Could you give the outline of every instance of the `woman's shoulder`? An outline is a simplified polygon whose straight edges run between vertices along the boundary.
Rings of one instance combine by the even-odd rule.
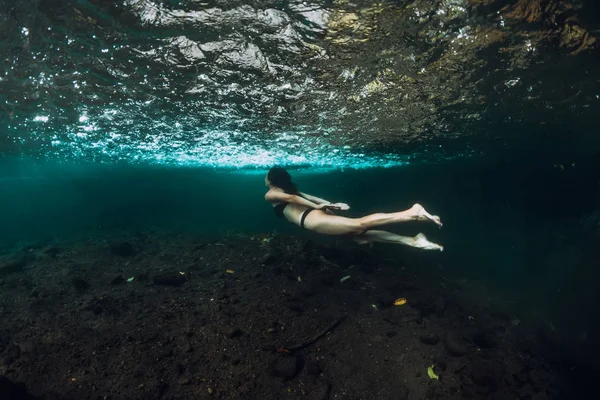
[[[281,189],[277,188],[271,188],[265,195],[265,200],[266,200],[272,203],[279,203],[287,201],[290,195],[286,193]]]

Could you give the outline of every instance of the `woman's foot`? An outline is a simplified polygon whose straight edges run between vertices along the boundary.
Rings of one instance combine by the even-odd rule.
[[[435,223],[441,228],[442,226],[441,220],[439,216],[429,214],[424,208],[424,207],[417,203],[411,208],[411,210],[417,218],[417,220],[422,220],[420,221],[429,220]]]
[[[427,250],[436,250],[443,251],[443,246],[434,243],[429,241],[424,234],[420,233],[414,237],[414,242],[410,245],[413,247],[422,249]]]

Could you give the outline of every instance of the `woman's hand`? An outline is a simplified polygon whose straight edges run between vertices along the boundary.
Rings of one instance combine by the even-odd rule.
[[[345,211],[350,209],[350,206],[348,204],[344,203],[336,203],[333,205],[337,206],[337,209]]]
[[[347,204],[343,203],[322,203],[324,204],[320,204],[315,208],[320,210],[327,209],[343,210],[347,210],[350,208]]]

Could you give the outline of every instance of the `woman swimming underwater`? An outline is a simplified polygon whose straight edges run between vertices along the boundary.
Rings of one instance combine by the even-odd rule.
[[[432,221],[441,227],[442,224],[439,217],[428,213],[421,205],[416,204],[408,210],[390,213],[377,213],[358,218],[348,218],[336,215],[330,210],[348,210],[349,206],[344,203],[331,203],[323,199],[298,191],[289,174],[286,170],[280,167],[272,167],[266,175],[265,184],[269,189],[264,198],[272,205],[276,214],[301,227],[317,233],[329,235],[342,235],[351,236],[353,240],[361,244],[378,242],[402,244],[417,248],[428,250],[443,250],[442,246],[429,241],[421,232],[414,237],[401,236],[390,232],[373,229],[384,225],[412,221]]]

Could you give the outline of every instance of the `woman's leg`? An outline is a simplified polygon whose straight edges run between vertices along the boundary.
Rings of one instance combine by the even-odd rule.
[[[362,225],[369,229],[383,225],[401,222],[414,221],[432,221],[441,227],[442,225],[440,217],[429,214],[420,204],[416,204],[409,209],[404,211],[392,213],[377,213],[369,215],[359,219]]]
[[[443,246],[437,244],[429,241],[421,232],[414,237],[408,237],[395,234],[390,232],[378,230],[370,230],[353,238],[357,243],[361,244],[374,243],[376,242],[401,244],[426,250],[438,250],[443,251]]]
[[[416,204],[408,210],[394,213],[379,213],[373,214],[360,218],[348,218],[335,215],[328,215],[319,209],[308,214],[305,220],[304,227],[307,229],[318,233],[330,235],[359,235],[378,226],[383,225],[400,222],[430,220],[441,226],[439,217],[431,215],[419,204]]]

